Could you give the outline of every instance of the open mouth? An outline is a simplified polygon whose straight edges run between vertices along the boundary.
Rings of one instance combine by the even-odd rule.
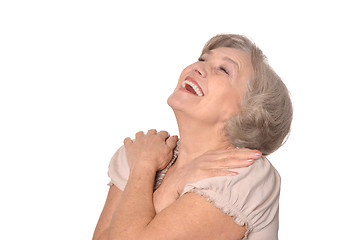
[[[192,81],[188,80],[184,80],[182,84],[182,88],[186,89],[189,92],[193,94],[201,97],[205,95],[204,94],[202,90],[198,84]]]

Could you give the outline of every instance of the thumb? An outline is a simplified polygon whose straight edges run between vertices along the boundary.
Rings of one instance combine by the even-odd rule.
[[[178,140],[178,136],[175,135],[170,137],[166,140],[166,143],[169,147],[170,148],[173,150],[176,146]]]

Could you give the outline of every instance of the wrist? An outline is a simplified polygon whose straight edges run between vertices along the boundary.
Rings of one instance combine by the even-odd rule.
[[[130,167],[129,178],[133,176],[139,177],[140,176],[145,176],[141,179],[146,178],[145,177],[154,179],[156,174],[156,170],[153,169],[155,168],[151,168],[143,165],[141,166],[134,166]]]
[[[132,190],[138,191],[149,192],[153,193],[153,189],[155,176],[155,172],[151,171],[148,170],[150,169],[142,168],[134,168],[134,167],[130,169],[129,176],[124,192],[129,191],[129,189],[134,189]]]
[[[135,162],[131,164],[130,165],[130,172],[150,173],[154,173],[154,175],[157,171],[157,165],[156,167],[153,160],[153,162],[149,160],[145,160],[141,161]]]

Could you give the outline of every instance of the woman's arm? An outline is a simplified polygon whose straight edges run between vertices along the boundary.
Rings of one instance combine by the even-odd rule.
[[[109,239],[125,239],[129,240],[134,239],[240,239],[245,233],[245,228],[236,224],[233,219],[225,214],[204,198],[192,193],[186,194],[162,211],[156,214],[153,203],[153,184],[156,171],[166,165],[171,156],[171,150],[174,148],[176,139],[169,137],[167,141],[164,133],[157,135],[154,131],[145,135],[139,132],[134,143],[129,139],[125,141],[126,150],[131,169],[127,185],[121,197],[110,226]],[[153,148],[157,149],[155,152]]]
[[[93,235],[93,240],[103,240],[108,239],[108,235],[110,223],[113,215],[118,204],[121,196],[122,195],[122,191],[118,189],[115,185],[112,185],[109,189],[108,195],[102,212],[99,219]]]
[[[153,192],[153,184],[154,174],[150,174],[145,167],[144,169],[137,169],[131,172],[129,180],[114,216],[111,226],[109,239],[125,239],[130,240],[135,239],[139,240],[166,239],[216,239],[220,240],[225,239],[241,239],[246,231],[245,227],[241,227],[234,222],[233,219],[225,214],[211,203],[207,202],[206,199],[193,193],[186,194],[162,211],[156,215],[152,200]]]
[[[237,173],[228,169],[246,167],[252,164],[254,160],[258,159],[261,155],[260,151],[245,149],[230,149],[229,150],[211,151],[205,153],[201,156],[181,168],[179,168],[173,173],[167,176],[160,187],[153,195],[153,205],[156,211],[156,214],[168,207],[177,200],[186,183],[194,182],[201,179],[217,176],[232,176]],[[114,185],[109,190],[108,197],[93,236],[93,240],[108,239],[109,228],[112,217],[119,202],[122,191],[120,190]],[[117,164],[110,165],[113,169],[113,173],[119,171],[114,168],[122,166],[125,162],[119,163],[120,159],[125,159],[128,163],[126,155],[125,157],[125,148],[122,148],[124,153],[121,157],[117,156],[117,159],[111,159],[117,161]],[[135,152],[144,152],[144,145],[142,148],[138,148]],[[239,225],[235,227],[239,230]],[[126,178],[128,180],[129,172]],[[165,141],[161,141],[164,145]],[[127,165],[128,171],[130,167]],[[173,149],[173,146],[168,149]],[[195,195],[196,198],[200,196]],[[150,155],[144,155],[147,157]],[[125,173],[119,173],[120,175]],[[214,208],[212,204],[210,205]],[[232,224],[234,224],[232,219]]]

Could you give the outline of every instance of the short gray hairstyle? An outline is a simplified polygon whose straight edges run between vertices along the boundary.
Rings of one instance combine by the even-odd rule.
[[[245,36],[233,34],[221,34],[215,36],[208,41],[204,47],[202,53],[203,54],[213,49],[224,47],[239,49],[246,53],[250,58],[253,71],[253,78],[248,80],[246,90],[240,105],[240,113],[230,118],[226,124],[225,129],[230,141],[235,147],[244,148],[256,149],[267,155],[278,149],[285,141],[289,135],[293,114],[293,110],[289,92],[287,88],[281,79],[269,65],[266,57],[260,49],[250,40]]]

